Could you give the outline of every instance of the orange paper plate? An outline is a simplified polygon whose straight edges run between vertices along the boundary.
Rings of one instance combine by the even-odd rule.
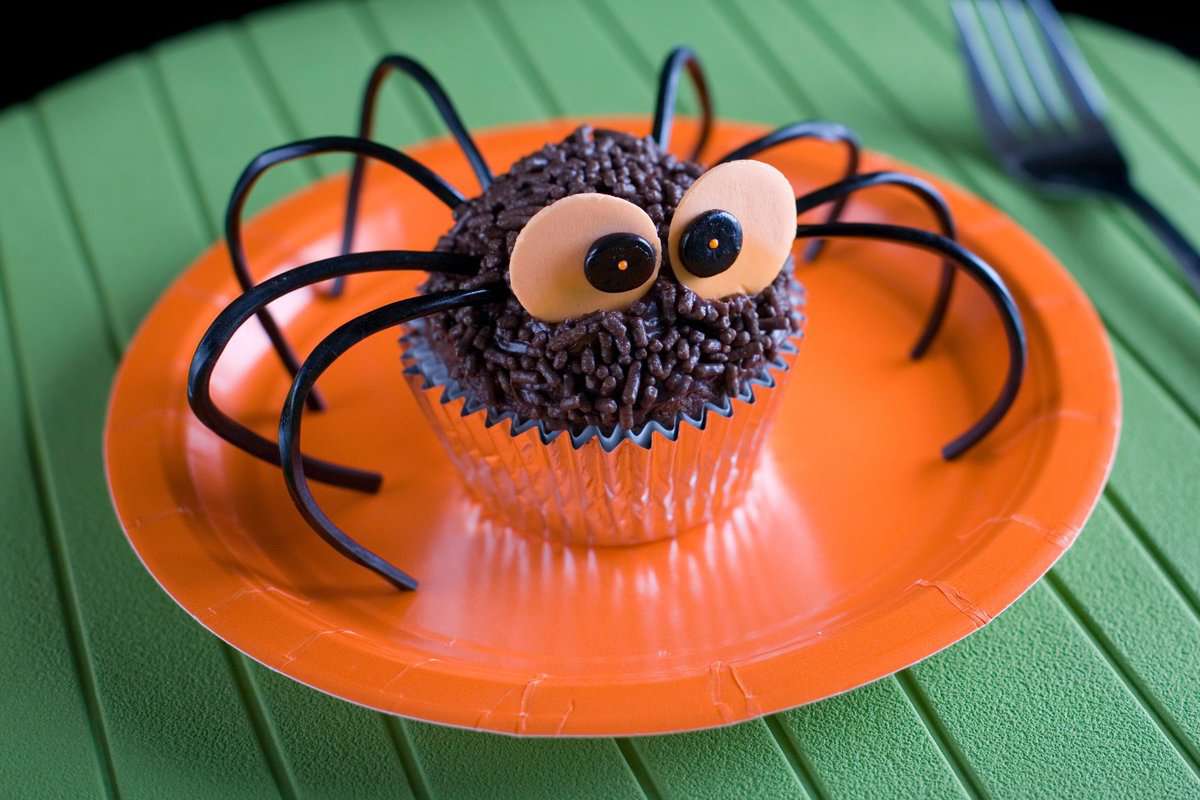
[[[312,454],[381,471],[387,482],[376,497],[316,486],[325,510],[371,549],[422,579],[420,591],[404,594],[333,552],[307,527],[288,497],[280,472],[226,445],[191,417],[184,394],[189,360],[207,325],[238,292],[222,243],[215,244],[169,289],[141,327],[116,378],[106,430],[106,464],[115,507],[133,548],[164,589],[200,623],[240,651],[302,683],[366,707],[445,724],[527,735],[616,735],[672,732],[727,724],[824,698],[896,672],[980,628],[1027,590],[1071,546],[1099,496],[1114,455],[1120,423],[1118,378],[1102,326],[1083,293],[1051,255],[1007,217],[951,184],[871,153],[863,170],[903,169],[938,184],[955,212],[964,242],[1002,273],[1022,309],[1029,339],[1029,369],[1014,410],[980,446],[956,463],[942,462],[938,448],[976,419],[998,391],[1005,365],[1002,325],[980,289],[961,279],[943,334],[923,362],[905,358],[934,295],[938,264],[929,254],[883,243],[835,241],[816,264],[797,267],[808,292],[807,332],[747,501],[735,514],[674,540],[626,548],[581,549],[556,545],[490,523],[468,497],[404,382],[396,333],[380,334],[352,351],[321,379],[331,410],[307,417],[304,445]],[[346,180],[340,175],[300,192],[257,217],[246,230],[251,263],[261,276],[336,252]],[[429,248],[450,223],[449,211],[406,179],[375,169],[368,182],[359,243],[363,248]],[[221,406],[272,436],[289,380],[253,322],[236,336],[213,380]],[[304,290],[272,306],[302,353],[343,320],[413,292],[419,276],[377,275],[351,279],[346,296],[331,301]],[[496,170],[568,133],[575,123],[558,120],[484,133],[477,139]],[[844,156],[831,145],[797,143],[771,155],[799,192],[835,180]],[[846,218],[928,226],[925,209],[892,188],[856,195]],[[412,153],[458,186],[475,188],[468,168],[451,141],[437,141]],[[709,153],[724,152],[762,132],[756,125],[719,124]],[[647,121],[626,119],[605,124],[644,134]],[[678,140],[695,131],[682,121]]]

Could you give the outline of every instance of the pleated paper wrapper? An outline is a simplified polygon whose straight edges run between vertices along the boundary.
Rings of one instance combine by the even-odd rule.
[[[632,545],[676,536],[686,531],[722,520],[741,502],[752,478],[769,424],[791,371],[797,348],[787,341],[777,361],[768,363],[739,396],[706,405],[697,416],[679,415],[670,427],[652,421],[634,432],[619,427],[607,434],[593,426],[576,435],[548,429],[510,413],[500,414],[469,400],[414,325],[402,340],[405,377],[418,403],[463,478],[465,486],[492,518],[521,532],[570,545]]]

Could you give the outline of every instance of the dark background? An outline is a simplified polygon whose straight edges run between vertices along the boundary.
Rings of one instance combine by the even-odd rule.
[[[281,4],[280,0],[208,0],[201,2],[135,4],[121,8],[119,4],[99,3],[73,4],[69,10],[51,2],[22,3],[20,28],[27,31],[54,31],[68,25],[74,34],[63,39],[76,39],[68,47],[30,41],[18,54],[10,39],[6,44],[4,62],[0,64],[0,107],[26,99],[45,88],[124,53],[146,47],[162,39],[218,20],[235,18],[266,7]],[[1175,3],[1144,0],[1137,2],[1109,3],[1084,0],[1055,0],[1055,5],[1064,12],[1080,13],[1164,42],[1196,58],[1200,58],[1200,36],[1190,14],[1169,10]]]

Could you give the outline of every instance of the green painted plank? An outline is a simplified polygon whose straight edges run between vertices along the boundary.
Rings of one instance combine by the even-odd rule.
[[[274,106],[278,99],[266,97],[275,88],[244,33],[233,27],[218,26],[159,47],[155,61],[162,65],[168,108],[182,134],[182,156],[189,174],[198,176],[196,192],[211,199],[204,203],[210,236],[220,229],[225,199],[242,164],[259,149],[288,140],[278,120],[291,118],[287,109]],[[378,715],[308,689],[245,660],[246,682],[255,693],[279,745],[280,756],[299,796],[336,797],[411,796],[400,757]],[[258,197],[266,201],[297,182],[308,170],[293,169],[286,184],[266,188]],[[224,175],[225,185],[199,176]],[[336,42],[337,29],[328,29],[331,44]],[[242,124],[228,127],[228,120],[236,116]],[[336,72],[338,68],[330,59],[324,66]],[[215,75],[213,64],[223,65]]]
[[[1145,532],[1149,546],[1161,555],[1160,562],[1168,565],[1191,600],[1193,610],[1200,609],[1200,522],[1195,510],[1200,508],[1200,484],[1195,480],[1200,471],[1200,433],[1166,398],[1160,389],[1146,378],[1146,372],[1133,360],[1118,350],[1118,364],[1121,375],[1125,410],[1121,445],[1110,482],[1110,490],[1130,509]]]
[[[941,752],[923,729],[919,717],[897,680],[887,679],[834,698],[778,715],[783,729],[805,756],[828,797],[864,798],[914,797],[939,798],[962,798],[967,796]]]
[[[62,551],[81,608],[82,628],[121,795],[128,797],[266,797],[276,793],[271,771],[262,756],[219,643],[195,626],[156,586],[132,554],[113,517],[104,480],[100,434],[115,355],[86,254],[71,234],[72,220],[28,111],[12,112],[0,131],[7,172],[22,189],[21,193],[0,193],[0,227],[7,292],[11,298],[17,350],[27,369],[31,437],[45,471],[47,500],[63,538]],[[50,103],[61,107],[73,93],[95,99],[94,104],[129,113],[131,64],[124,61],[57,90]],[[77,117],[98,146],[113,140],[94,118]],[[40,743],[53,753],[58,736]],[[102,159],[109,153],[93,148],[88,157]],[[124,185],[136,186],[146,178],[141,174]],[[126,267],[135,275],[142,261]]]
[[[403,721],[401,725],[411,740],[418,755],[420,773],[432,797],[460,800],[499,800],[504,797],[525,800],[559,800],[563,798],[609,800],[640,800],[645,795],[612,739],[524,739],[452,729],[419,722]]]
[[[234,26],[222,24],[170,40],[152,51],[150,63],[163,87],[163,102],[169,111],[179,142],[188,155],[188,175],[198,187],[206,220],[206,238],[212,237],[213,222],[222,219],[229,193],[240,173],[257,152],[295,138],[286,129],[284,120],[274,109],[267,89],[255,75],[254,65],[239,42],[241,35]],[[315,171],[287,164],[270,172],[257,184],[246,209],[247,216],[306,183]]]
[[[1109,503],[1101,503],[1086,532],[1053,572],[1067,601],[1079,605],[1082,618],[1123,662],[1124,671],[1132,675],[1165,720],[1174,727],[1175,736],[1189,752],[1193,764],[1200,763],[1200,677],[1195,666],[1200,655],[1200,620],[1141,547]]]
[[[1068,23],[1086,57],[1102,77],[1110,94],[1115,95],[1136,112],[1146,126],[1156,131],[1176,152],[1179,157],[1190,164],[1194,175],[1200,178],[1200,143],[1195,135],[1200,122],[1200,69],[1195,62],[1172,49],[1109,27],[1093,20],[1072,17]]]
[[[562,35],[563,31],[575,29],[588,19],[588,10],[595,12],[598,4],[544,0],[533,0],[520,5],[519,10],[513,6],[490,5],[505,18],[507,26],[518,45],[515,49],[528,55],[531,70],[536,71],[538,84],[545,87],[546,102],[543,114],[562,113],[571,116],[650,114],[653,110],[654,94],[651,69],[633,67],[612,40],[593,31],[587,37]]]
[[[655,71],[648,76],[655,83],[657,68],[673,46],[684,42],[696,49],[703,62],[710,85],[715,113],[725,119],[782,123],[805,117],[805,109],[785,92],[755,56],[753,46],[741,36],[731,35],[729,20],[714,5],[676,0],[651,5],[637,0],[612,0],[605,4],[628,42],[641,50],[641,62],[652,62]],[[654,89],[637,111],[648,114],[653,113]]]
[[[269,714],[298,796],[304,798],[400,799],[414,797],[401,758],[392,740],[383,715],[312,690],[268,669],[254,665],[252,677]]]
[[[165,287],[181,272],[183,267],[209,243],[202,211],[188,184],[188,179],[174,152],[173,136],[166,120],[154,110],[156,87],[141,58],[125,58],[106,68],[51,91],[42,104],[52,147],[62,166],[63,178],[89,256],[101,277],[101,287],[110,304],[113,323],[123,343],[129,340],[137,323]]]
[[[376,60],[389,51],[361,4],[330,3],[322,2],[289,6],[257,14],[247,20],[246,31],[262,79],[271,89],[274,103],[288,120],[288,136],[297,137],[356,133],[361,92]],[[381,95],[375,123],[374,138],[386,143],[409,143],[442,131],[432,120],[433,111],[407,77],[395,74]],[[333,157],[316,162],[324,175],[345,169],[348,158]],[[311,57],[313,51],[322,53],[320,60]]]
[[[472,130],[545,116],[536,92],[522,76],[520,66],[511,49],[496,31],[494,20],[477,4],[460,0],[422,4],[400,4],[377,0],[368,0],[366,6],[372,24],[389,49],[407,54],[419,60],[435,74],[455,103],[467,127]]]
[[[629,741],[639,753],[654,783],[664,798],[740,797],[785,798],[805,798],[811,796],[788,764],[788,760],[769,728],[762,720],[731,727],[672,736],[635,738]]]
[[[1040,582],[1010,610],[980,631],[912,669],[941,720],[988,792],[999,797],[1095,798],[1098,793],[1108,796],[1195,798],[1200,792],[1200,779],[1192,773],[1071,620],[1050,590]]]
[[[0,450],[7,463],[5,477],[0,482],[0,552],[0,585],[4,586],[4,602],[0,604],[0,641],[5,642],[0,664],[0,720],[0,786],[21,786],[37,796],[93,796],[105,794],[108,765],[101,720],[89,710],[88,695],[93,685],[83,677],[87,669],[86,643],[77,639],[67,615],[75,615],[75,591],[61,571],[58,537],[50,511],[42,507],[32,445],[24,428],[26,413],[7,309],[13,305],[11,289],[0,279]],[[6,164],[5,175],[17,181],[23,176],[7,166],[28,153],[17,145],[15,131],[28,124],[19,110],[0,115],[0,163]],[[5,262],[21,255],[6,244],[4,223],[0,219],[0,274]],[[65,239],[71,235],[62,220],[50,220],[47,226]],[[61,744],[51,751],[45,745],[51,740]],[[0,198],[0,211],[13,201]]]

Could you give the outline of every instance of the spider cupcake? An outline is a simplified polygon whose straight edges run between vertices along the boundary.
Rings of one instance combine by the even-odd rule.
[[[292,143],[261,153],[245,170],[231,195],[225,228],[231,261],[245,293],[219,315],[198,345],[189,377],[189,400],[195,415],[221,438],[281,468],[290,494],[309,525],[340,552],[404,589],[416,589],[416,580],[356,542],[320,509],[309,488],[308,479],[365,492],[377,491],[382,477],[301,454],[302,410],[325,407],[313,384],[352,345],[381,330],[407,324],[402,342],[406,376],[415,396],[468,486],[490,514],[514,528],[570,544],[629,544],[677,535],[727,514],[740,503],[754,472],[772,408],[788,377],[802,326],[803,289],[793,273],[792,248],[798,239],[810,240],[805,258],[816,258],[826,238],[869,238],[923,248],[945,259],[932,311],[910,354],[919,359],[938,333],[959,269],[981,285],[998,310],[1008,339],[1009,367],[1000,394],[976,423],[942,449],[946,460],[957,458],[989,433],[1011,407],[1024,374],[1025,342],[1021,318],[1004,283],[986,263],[956,243],[952,217],[937,191],[917,178],[894,172],[858,173],[859,147],[853,133],[834,123],[804,122],[781,127],[704,166],[700,164],[713,114],[704,76],[692,51],[678,47],[663,65],[651,134],[644,137],[581,126],[564,140],[547,144],[495,178],[440,85],[422,66],[403,56],[387,56],[374,70],[364,95],[358,137],[328,137]],[[330,151],[354,154],[341,255],[288,270],[255,286],[247,268],[240,227],[241,208],[258,177],[278,163]],[[366,158],[383,162],[409,175],[452,209],[455,222],[431,251],[352,252]],[[350,273],[424,269],[430,273],[417,297],[386,305],[338,327],[300,362],[265,306],[295,289],[328,282],[335,297]],[[425,89],[473,168],[483,192],[470,199],[406,154],[369,140],[377,94],[387,74],[404,71]],[[217,360],[237,329],[256,314],[294,380],[281,416],[278,444],[256,433],[216,408],[209,387]],[[783,144],[813,138],[842,143],[847,153],[844,179],[797,199],[783,174],[753,156]],[[888,225],[839,221],[844,205],[854,192],[877,185],[900,186],[929,208],[940,232]],[[667,153],[679,78],[687,70],[702,107],[701,134],[687,161]],[[797,225],[797,215],[828,204],[826,223]]]

